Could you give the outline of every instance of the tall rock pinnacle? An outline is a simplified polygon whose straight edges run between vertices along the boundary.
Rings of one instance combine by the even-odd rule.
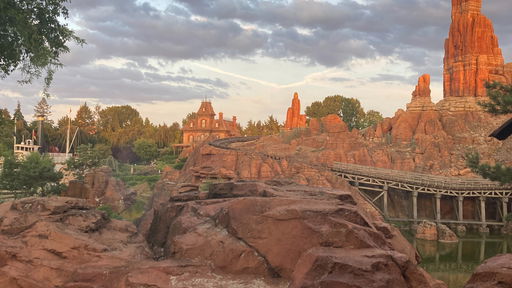
[[[306,126],[306,115],[301,115],[300,112],[300,101],[298,97],[298,93],[294,93],[294,97],[292,101],[292,105],[287,111],[287,116],[284,128],[290,130],[290,129],[301,128],[305,128]]]
[[[418,83],[415,89],[412,93],[412,98],[411,103],[407,104],[407,111],[421,111],[434,110],[435,106],[431,100],[430,77],[430,74],[424,74],[418,79]]]
[[[444,73],[444,103],[440,106],[457,106],[461,109],[466,110],[469,104],[474,103],[486,95],[485,82],[496,81],[507,83],[512,83],[512,73],[510,65],[504,65],[504,61],[497,37],[494,33],[493,25],[491,21],[481,13],[482,0],[452,0],[452,21],[448,37],[445,42]],[[466,102],[461,106],[461,102]]]

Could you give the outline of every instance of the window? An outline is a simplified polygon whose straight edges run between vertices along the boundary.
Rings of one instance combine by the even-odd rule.
[[[215,124],[216,129],[217,128],[219,128],[219,123],[217,121]]]
[[[204,128],[206,127],[206,120],[204,119],[202,120],[201,121],[201,127]]]
[[[190,124],[190,127],[193,127],[194,125],[192,121]]]
[[[194,138],[194,136],[193,135],[189,135],[189,143],[193,142]]]

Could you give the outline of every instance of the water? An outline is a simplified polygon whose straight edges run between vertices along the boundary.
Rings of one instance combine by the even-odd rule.
[[[449,288],[462,288],[478,265],[487,259],[499,254],[512,252],[512,242],[510,237],[498,235],[487,236],[476,234],[467,235],[460,238],[459,243],[442,243],[435,241],[429,241],[416,239],[406,232],[404,234],[412,243],[416,248],[422,257],[421,267],[434,277],[445,282]]]

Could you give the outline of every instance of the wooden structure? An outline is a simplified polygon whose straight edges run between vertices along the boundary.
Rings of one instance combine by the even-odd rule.
[[[418,215],[418,196],[424,195],[435,198],[435,219],[428,219],[438,222],[460,224],[480,224],[484,229],[489,225],[503,225],[509,210],[509,199],[512,195],[512,185],[503,185],[486,179],[436,176],[418,173],[394,170],[350,164],[342,163],[336,163],[331,167],[332,171],[358,188],[362,192],[374,191],[373,196],[377,191],[377,196],[368,199],[374,204],[380,199],[379,207],[382,213],[391,220],[411,221],[416,222],[422,220]],[[390,189],[411,194],[412,217],[392,219],[389,214]],[[443,198],[453,201],[443,201],[448,203],[455,202],[456,219],[442,219],[442,203]],[[476,206],[480,219],[467,219],[464,214],[464,203],[473,200],[479,202]],[[494,219],[488,219],[486,209],[491,202],[495,203],[497,201],[501,204],[497,208],[499,215],[495,215]],[[369,196],[370,192],[365,194]]]
[[[482,232],[487,232],[490,225],[504,225],[508,214],[511,210],[512,185],[506,185],[480,178],[445,177],[419,173],[395,170],[337,162],[330,166],[314,163],[308,163],[304,160],[296,157],[279,156],[233,147],[231,144],[258,140],[259,137],[234,137],[211,141],[209,145],[221,149],[235,150],[250,155],[264,157],[275,160],[285,160],[289,162],[299,162],[316,168],[330,171],[357,187],[364,197],[389,220],[396,221],[403,221],[416,223],[425,220],[432,220],[439,223],[462,225],[477,224]],[[389,210],[391,199],[408,208],[399,215],[392,215]],[[420,214],[419,211],[429,209],[433,210],[432,217]],[[443,217],[443,211],[453,211],[454,217]],[[397,200],[398,195],[406,196],[401,199]],[[432,207],[424,207],[433,203]]]

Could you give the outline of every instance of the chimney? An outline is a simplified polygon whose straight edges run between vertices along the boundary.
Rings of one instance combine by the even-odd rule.
[[[219,120],[222,121],[223,121],[223,112],[219,112]]]
[[[237,127],[237,123],[236,122],[237,118],[238,117],[234,116],[232,117],[233,127],[234,128],[236,129]]]

